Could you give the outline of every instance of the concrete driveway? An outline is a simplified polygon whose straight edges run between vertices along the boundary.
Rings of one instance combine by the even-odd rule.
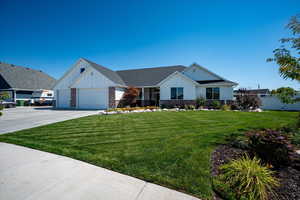
[[[145,182],[145,181],[115,172],[86,163],[66,157],[40,151],[28,148],[10,144],[0,143],[0,199],[7,200],[91,200],[183,200],[200,200],[196,198],[161,186]]]
[[[97,114],[99,111],[91,110],[55,110],[50,107],[19,107],[13,108],[3,110],[3,116],[0,117],[0,134],[8,133],[10,132],[39,126],[53,123],[66,120],[82,117],[90,115]]]

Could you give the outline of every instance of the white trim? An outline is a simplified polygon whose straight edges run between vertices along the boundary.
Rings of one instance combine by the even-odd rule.
[[[171,78],[176,75],[178,75],[185,79],[189,81],[196,86],[201,86],[200,84],[193,80],[181,73],[177,71],[175,71],[175,72],[171,74],[160,82],[161,83],[156,84],[159,86],[163,84],[163,83]]]

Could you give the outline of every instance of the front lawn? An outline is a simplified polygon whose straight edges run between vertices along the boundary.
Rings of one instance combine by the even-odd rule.
[[[210,169],[210,154],[218,144],[222,143],[227,135],[234,133],[242,133],[246,130],[256,128],[276,128],[296,121],[297,112],[266,112],[258,113],[223,111],[188,111],[186,112],[159,112],[130,114],[90,116],[30,129],[0,136],[0,141],[17,144],[33,148],[68,156],[76,159],[81,160],[151,182],[162,185],[188,193],[201,198],[210,198],[212,193]]]

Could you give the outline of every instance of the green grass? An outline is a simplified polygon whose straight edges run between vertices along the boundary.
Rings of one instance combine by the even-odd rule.
[[[190,111],[186,112],[165,112],[145,113],[99,116],[91,116],[20,131],[0,136],[0,141],[17,144],[37,149],[67,156],[139,178],[185,192],[201,198],[210,198],[212,193],[210,170],[210,154],[217,145],[223,142],[226,136],[232,133],[242,133],[247,130],[255,128],[274,128],[286,125],[291,123],[295,123],[297,114],[293,112],[266,112],[258,113],[223,111]]]

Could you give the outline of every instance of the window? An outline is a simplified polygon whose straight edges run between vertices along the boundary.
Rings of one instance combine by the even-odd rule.
[[[212,99],[219,100],[220,96],[220,89],[218,88],[206,88],[206,99]]]
[[[83,73],[85,70],[85,68],[80,68],[80,73]]]
[[[52,96],[52,93],[48,93],[47,96],[50,97]]]
[[[183,99],[184,96],[183,92],[183,88],[179,87],[181,88],[171,88],[171,99]]]

